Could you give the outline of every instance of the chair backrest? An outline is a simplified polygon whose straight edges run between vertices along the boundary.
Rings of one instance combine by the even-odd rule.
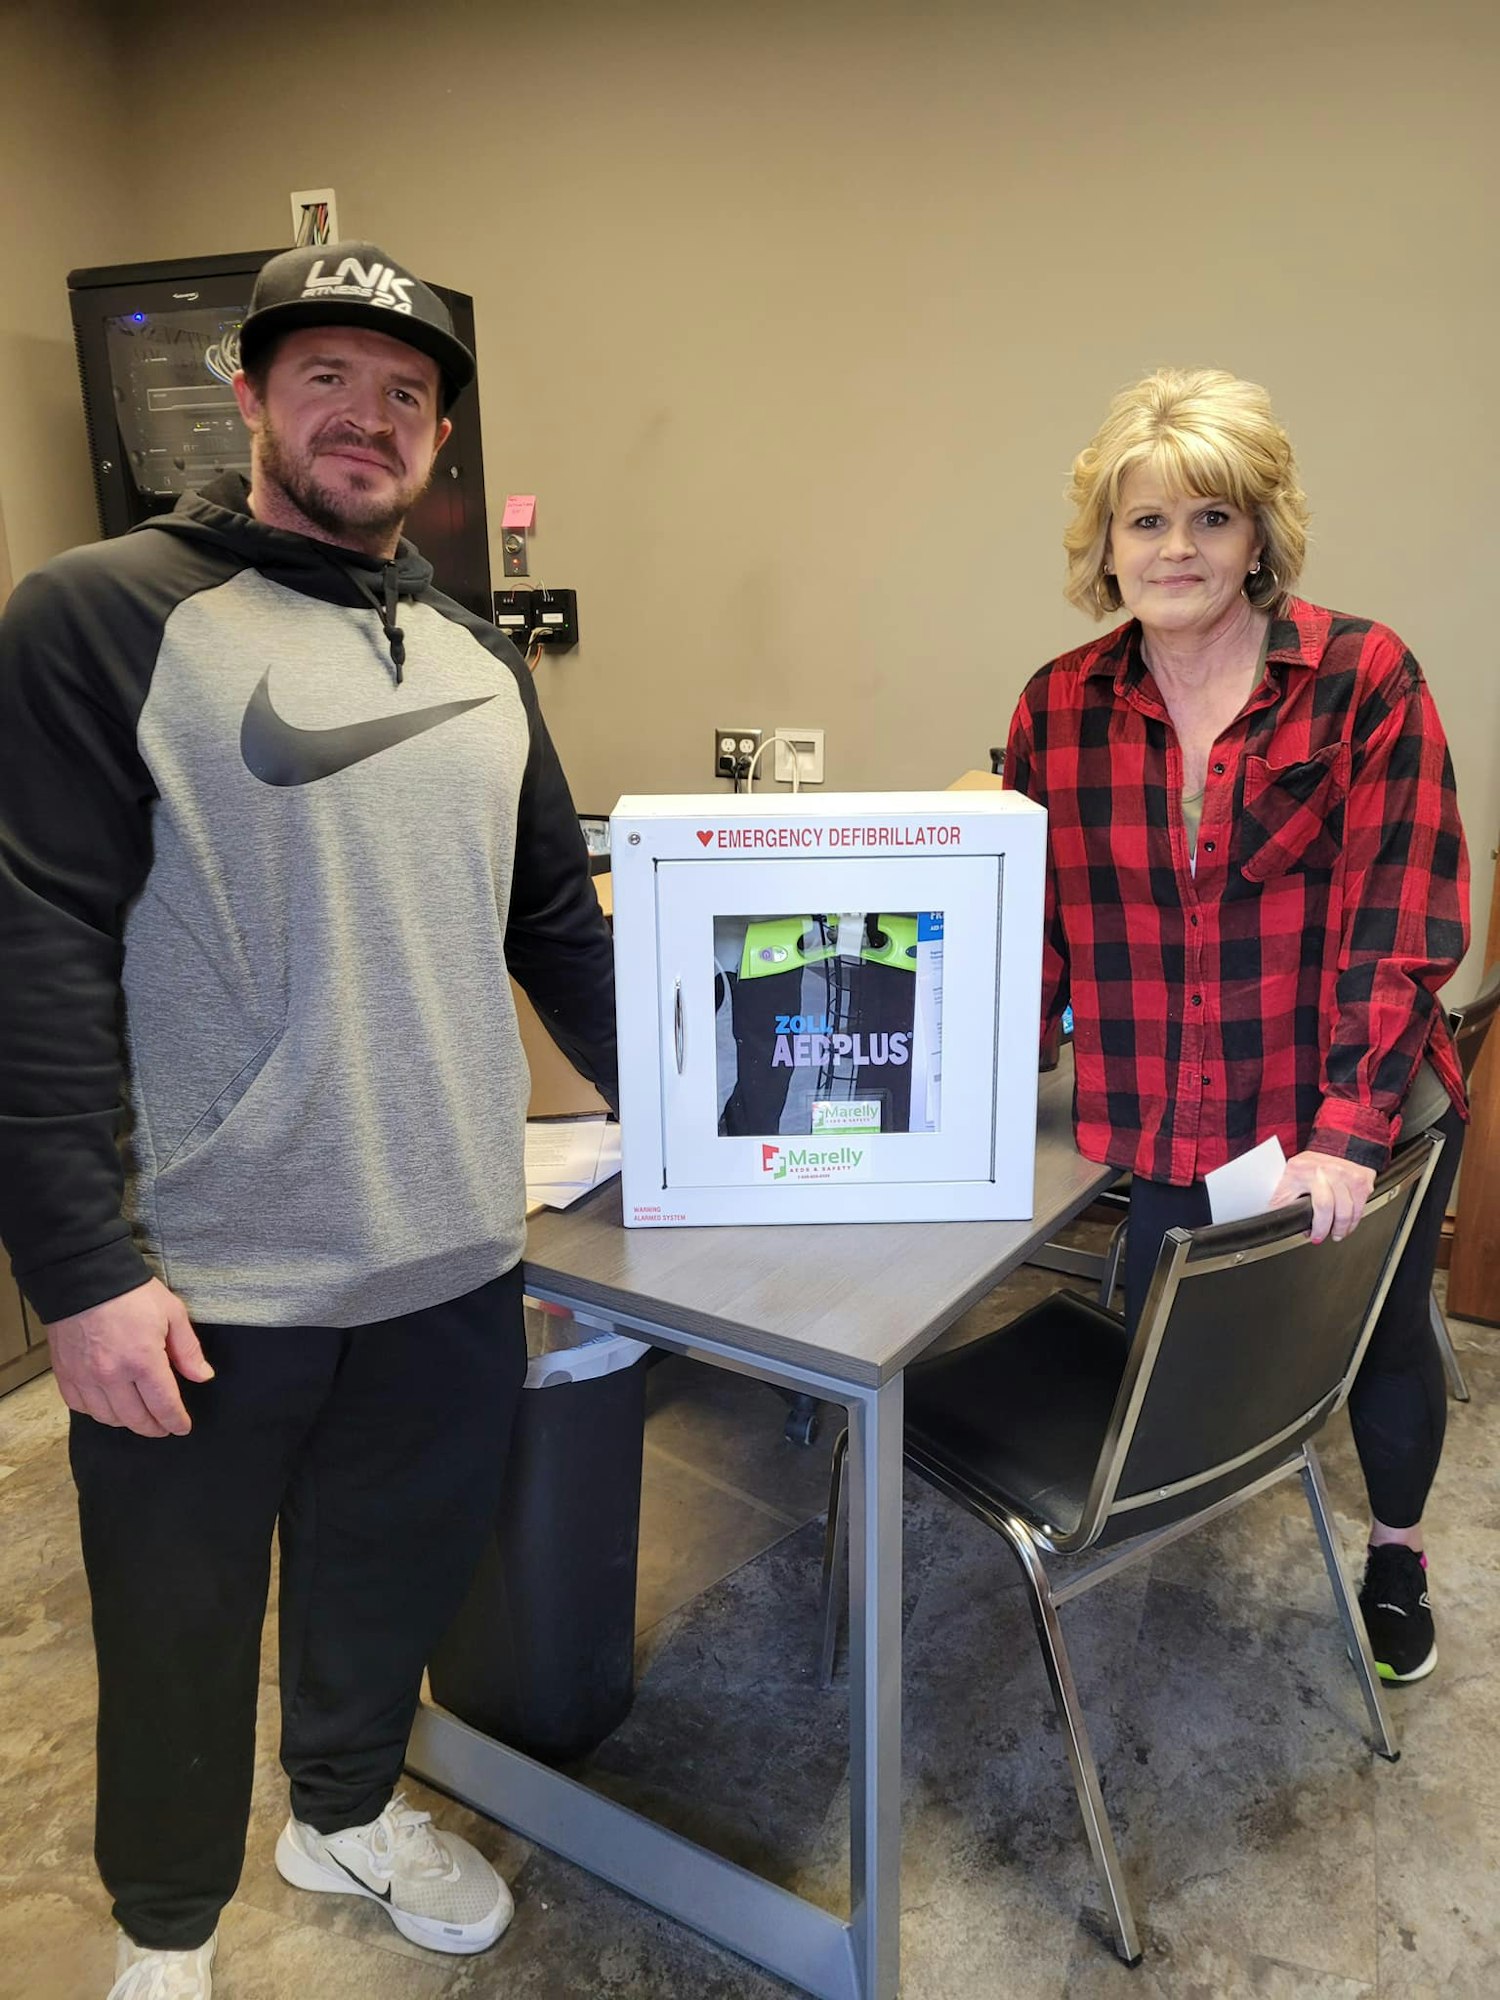
[[[1378,1180],[1359,1226],[1341,1241],[1310,1242],[1306,1201],[1246,1221],[1166,1233],[1076,1542],[1116,1540],[1185,1518],[1282,1465],[1345,1400],[1443,1141],[1426,1131],[1401,1150]]]
[[[1500,1008],[1500,962],[1489,969],[1478,992],[1467,1004],[1449,1016],[1465,1080],[1471,1076],[1480,1051]]]

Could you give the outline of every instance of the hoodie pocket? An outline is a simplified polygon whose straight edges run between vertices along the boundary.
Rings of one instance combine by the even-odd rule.
[[[1237,859],[1241,873],[1250,881],[1265,882],[1295,871],[1329,871],[1335,864],[1343,847],[1345,811],[1351,764],[1349,745],[1333,744],[1303,762],[1274,766],[1260,756],[1246,759],[1241,817],[1237,838]]]
[[[166,1175],[185,1162],[219,1132],[252,1089],[282,1041],[285,1031],[284,1024],[254,1052],[188,1129],[158,1169],[158,1175]]]

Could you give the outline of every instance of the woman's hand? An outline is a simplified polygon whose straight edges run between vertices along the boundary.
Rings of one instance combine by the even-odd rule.
[[[1315,1244],[1330,1236],[1339,1242],[1358,1225],[1376,1178],[1375,1170],[1336,1156],[1305,1150],[1288,1160],[1282,1176],[1273,1193],[1270,1204],[1272,1209],[1288,1205],[1304,1194],[1311,1196],[1313,1211],[1310,1238]]]

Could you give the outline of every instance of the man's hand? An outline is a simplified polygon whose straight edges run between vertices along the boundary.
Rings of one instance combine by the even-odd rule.
[[[1376,1178],[1375,1170],[1336,1156],[1305,1150],[1287,1161],[1285,1170],[1273,1193],[1270,1204],[1272,1209],[1291,1204],[1304,1193],[1312,1197],[1313,1213],[1310,1235],[1312,1242],[1321,1242],[1331,1235],[1334,1241],[1342,1240],[1358,1225]]]
[[[208,1381],[214,1372],[204,1355],[183,1302],[158,1280],[152,1279],[140,1287],[53,1324],[47,1329],[55,1378],[67,1407],[99,1422],[153,1438],[187,1434],[192,1426],[173,1371],[194,1382]]]

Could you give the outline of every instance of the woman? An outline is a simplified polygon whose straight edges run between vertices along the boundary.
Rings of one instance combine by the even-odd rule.
[[[1349,1411],[1373,1511],[1361,1605],[1383,1678],[1418,1680],[1436,1665],[1421,1517],[1443,1442],[1446,1392],[1427,1310],[1436,1246],[1465,1116],[1462,1076],[1437,993],[1467,949],[1467,861],[1444,734],[1417,663],[1392,631],[1297,599],[1307,514],[1289,443],[1262,389],[1217,371],[1161,371],[1121,394],[1074,468],[1066,595],[1096,617],[1124,609],[1129,622],[1045,667],[1025,688],[1010,730],[1006,780],[1048,808],[1050,857],[1043,999],[1044,1041],[1072,1000],[1080,1151],[1133,1172],[1126,1275],[1126,1316],[1135,1326],[1165,1229],[1209,1221],[1203,1175],[1274,1134],[1289,1157],[1272,1205],[1310,1196],[1314,1242],[1352,1230],[1400,1127],[1400,1110],[1424,1056],[1449,1099],[1441,1127],[1448,1141],[1359,1372]]]

